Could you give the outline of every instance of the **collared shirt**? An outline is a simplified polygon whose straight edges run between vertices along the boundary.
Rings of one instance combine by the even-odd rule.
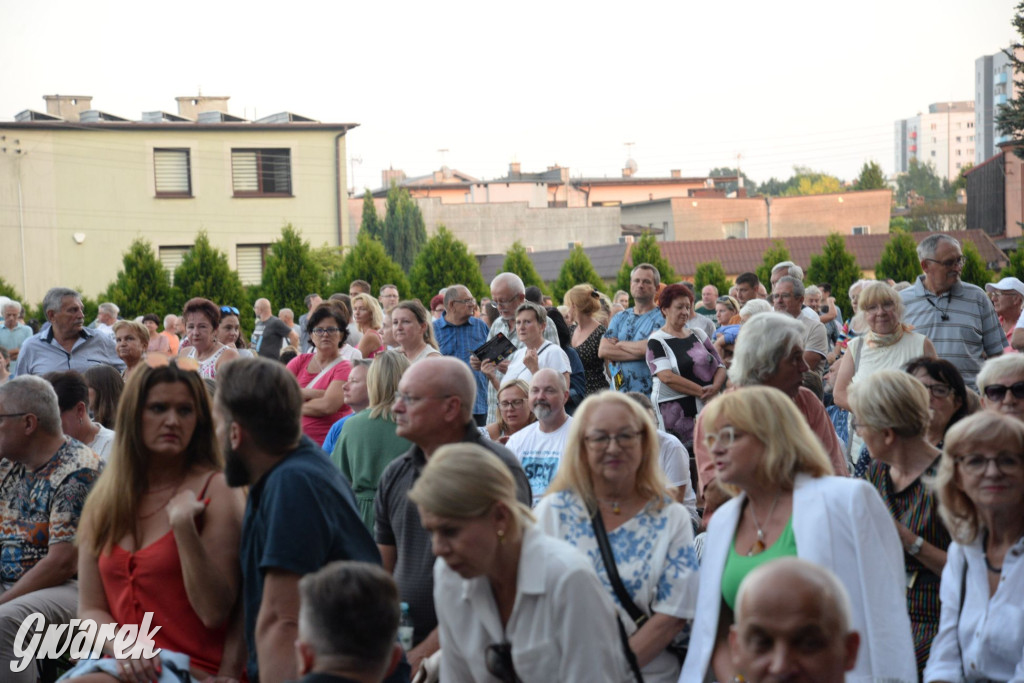
[[[955,542],[950,544],[941,583],[940,592],[942,606],[939,630],[932,644],[930,657],[924,673],[924,680],[967,681],[1024,681],[1024,608],[1021,603],[1024,592],[1024,536],[1006,552],[996,592],[990,596],[988,578],[981,535],[972,543],[965,546]],[[966,586],[966,598],[961,595],[961,586]]]
[[[44,330],[25,341],[19,354],[18,375],[43,375],[50,372],[73,370],[83,372],[91,366],[103,364],[112,366],[119,371],[125,369],[125,364],[117,355],[113,337],[103,333],[83,329],[79,334],[70,353],[55,339],[52,326],[47,326]]]
[[[622,341],[646,341],[653,332],[665,324],[664,317],[656,307],[638,316],[632,308],[616,314],[611,320],[604,338],[612,338]],[[613,379],[613,388],[623,392],[636,391],[650,396],[653,388],[653,381],[645,357],[631,361],[619,361],[609,363],[609,371]]]
[[[447,321],[446,312],[438,319],[433,322],[435,336],[442,355],[455,357],[468,364],[472,351],[485,343],[489,335],[489,330],[485,322],[471,315],[463,325],[456,325]],[[487,387],[489,383],[486,375],[479,371],[473,371],[477,389],[473,413],[479,415],[487,412]]]
[[[488,340],[494,338],[499,332],[503,333],[508,340],[515,345],[517,349],[525,347],[518,339],[514,321],[510,324],[499,316],[490,327]],[[489,381],[487,387],[487,415],[486,422],[489,424],[497,421],[497,391]],[[557,329],[551,319],[547,317],[544,333],[544,339],[557,345],[559,344]],[[500,386],[504,376],[501,372],[496,372],[498,380]]]
[[[18,324],[11,330],[4,325],[0,325],[0,345],[9,350],[14,350],[19,349],[25,341],[33,335],[32,328],[24,324]],[[9,370],[12,375],[16,375],[17,364],[17,360],[11,361]]]
[[[915,331],[928,337],[934,346],[938,357],[953,363],[960,371],[967,386],[976,391],[976,378],[985,357],[1001,353],[1006,344],[1006,337],[1001,328],[995,309],[983,290],[971,284],[958,281],[946,292],[937,296],[924,287],[924,275],[920,275],[912,287],[899,292],[905,307],[904,322],[913,326]]]

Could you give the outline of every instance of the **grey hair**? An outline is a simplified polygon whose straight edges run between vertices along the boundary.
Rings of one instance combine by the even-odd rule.
[[[508,286],[513,291],[513,295],[525,294],[525,286],[522,280],[517,274],[510,272],[503,272],[495,276],[491,282],[490,287],[492,291],[503,284]]]
[[[78,292],[70,288],[54,287],[47,291],[43,301],[44,313],[55,312],[60,310],[63,299],[67,297],[73,297],[80,300],[81,296]]]
[[[41,377],[29,375],[15,377],[0,387],[0,400],[6,413],[30,413],[36,416],[40,429],[45,433],[56,436],[63,434],[57,395],[52,385]]]
[[[446,308],[459,296],[460,288],[468,290],[464,285],[458,284],[454,284],[447,287],[444,293],[444,305]]]
[[[178,317],[174,314],[166,314],[163,319],[163,324],[165,328],[169,327],[168,323],[172,318],[176,322]]]
[[[744,321],[748,320],[755,315],[771,312],[773,308],[765,299],[752,299],[742,306],[739,311],[739,314]]]
[[[21,313],[22,309],[21,303],[12,299],[7,300],[0,309],[0,313],[5,313],[7,309],[13,307],[17,309],[19,314]]]
[[[1024,355],[1015,353],[996,357],[985,361],[976,378],[976,382],[980,394],[984,396],[985,388],[1000,378],[1015,375],[1024,376]]]
[[[870,279],[859,279],[850,285],[848,292],[848,297],[852,300],[854,291],[862,288],[866,285],[874,281]]]
[[[955,246],[959,249],[962,247],[959,241],[947,234],[943,233],[933,233],[921,241],[918,245],[916,250],[918,257],[921,261],[934,258],[936,252],[940,243],[946,242]]]
[[[797,297],[803,297],[805,293],[805,288],[803,282],[795,277],[791,276],[784,276],[778,280],[775,286],[785,283],[789,283],[793,285],[793,294]]]
[[[542,328],[546,327],[547,317],[546,310],[541,306],[535,303],[527,301],[524,301],[516,310],[516,316],[518,317],[519,313],[529,310],[534,312],[538,323]]]
[[[633,268],[630,273],[631,278],[638,270],[645,269],[653,272],[654,276],[654,281],[655,287],[660,286],[660,273],[654,265],[647,263],[640,263]]]
[[[111,315],[116,318],[118,315],[120,310],[118,306],[111,302],[105,302],[98,305],[98,310]]]
[[[812,285],[805,288],[805,297],[812,297],[821,296],[822,294],[821,290],[816,285]]]
[[[782,360],[796,347],[803,346],[804,326],[799,320],[789,315],[776,312],[767,312],[756,315],[742,325],[735,344],[732,364],[728,371],[728,377],[735,386],[759,385],[776,373]]]
[[[787,274],[802,281],[804,278],[804,273],[801,267],[790,261],[784,261],[776,264],[772,269],[771,273],[774,274],[775,272],[784,268],[787,269]]]

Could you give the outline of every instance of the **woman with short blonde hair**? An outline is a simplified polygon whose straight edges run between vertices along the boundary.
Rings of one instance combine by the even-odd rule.
[[[356,324],[361,336],[358,346],[363,358],[371,359],[378,353],[385,349],[381,333],[383,322],[383,311],[377,299],[366,293],[360,293],[351,298],[352,320]]]
[[[125,362],[125,369],[121,376],[126,378],[136,368],[146,355],[150,338],[150,333],[146,326],[133,320],[117,320],[112,327],[118,357]]]
[[[568,320],[572,323],[569,330],[572,348],[577,352],[583,365],[585,380],[585,397],[610,387],[605,375],[604,362],[598,355],[600,342],[608,328],[596,318],[603,308],[600,293],[589,284],[575,285],[566,294],[564,299],[569,309]]]
[[[491,440],[503,444],[507,443],[509,437],[516,432],[538,420],[528,406],[529,384],[524,380],[518,379],[504,381],[497,394],[497,400],[498,416],[497,421],[486,426],[487,435]]]

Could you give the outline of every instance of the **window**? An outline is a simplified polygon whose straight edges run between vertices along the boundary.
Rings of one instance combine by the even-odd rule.
[[[290,149],[232,149],[232,174],[234,197],[292,196]]]
[[[245,245],[239,244],[236,249],[237,271],[243,285],[247,286],[257,284],[261,282],[267,254],[270,248],[270,244],[251,244]]]
[[[852,226],[852,235],[866,235],[870,234],[870,226]]]
[[[157,197],[192,197],[190,172],[190,149],[154,148],[154,169],[155,191]]]
[[[158,258],[165,269],[169,272],[172,286],[173,282],[174,271],[182,262],[184,257],[191,248],[191,244],[187,246],[160,246],[158,250]]]
[[[748,224],[746,220],[741,221],[727,222],[722,224],[723,239],[746,239],[748,234]]]
[[[967,127],[970,128],[974,128],[974,122],[968,122]]]

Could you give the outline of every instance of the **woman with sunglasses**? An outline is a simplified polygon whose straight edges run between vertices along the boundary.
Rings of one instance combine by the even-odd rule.
[[[162,649],[158,659],[111,659],[113,643],[107,643],[106,659],[83,661],[69,675],[73,677],[95,674],[90,680],[164,680],[172,666],[200,681],[219,676],[240,679],[242,658],[224,655],[241,647],[225,647],[232,638],[240,638],[241,625],[230,623],[240,612],[237,603],[240,590],[239,549],[244,502],[240,489],[229,489],[222,473],[223,464],[216,440],[208,392],[201,376],[154,352],[129,378],[119,409],[117,433],[112,452],[85,505],[78,534],[79,617],[116,628],[148,622],[159,629],[153,636],[154,645]]]
[[[953,538],[940,587],[942,603],[939,631],[933,642],[924,681],[1024,681],[1024,460],[1024,426],[1019,420],[990,411],[982,411],[957,423],[948,433],[936,481],[941,514]]]
[[[308,317],[307,330],[315,351],[298,355],[287,364],[288,370],[295,376],[302,390],[303,401],[302,416],[303,432],[319,445],[323,443],[332,425],[352,410],[344,401],[344,387],[351,369],[351,364],[343,358],[340,352],[348,335],[346,311],[335,301],[329,300],[320,304]]]
[[[586,398],[574,417],[556,477],[536,509],[539,527],[549,534],[576,547],[590,561],[609,597],[618,596],[619,614],[645,681],[652,683],[675,683],[680,671],[679,651],[684,627],[693,619],[698,585],[698,564],[694,549],[691,516],[684,506],[675,501],[660,464],[660,444],[655,424],[642,406],[622,393],[608,391]],[[601,551],[606,537],[608,553]]]
[[[221,320],[216,332],[216,339],[223,345],[236,350],[240,358],[252,358],[256,355],[249,349],[241,334],[239,309],[233,306],[222,305],[220,308]]]
[[[1009,354],[986,361],[976,379],[981,397],[982,408],[1004,414],[1024,422],[1024,357],[1020,354]]]
[[[961,419],[971,414],[971,409],[966,386],[958,369],[947,360],[928,357],[914,358],[905,366],[904,370],[922,382],[929,391],[930,398],[931,419],[927,435],[927,440],[938,448],[942,449],[946,431]]]
[[[525,380],[517,379],[504,382],[497,395],[498,407],[498,417],[497,421],[486,426],[487,435],[491,440],[504,445],[510,436],[537,420],[528,405],[529,385]]]
[[[833,571],[848,591],[852,604],[851,627],[860,634],[862,647],[849,681],[891,680],[908,682],[917,680],[910,622],[905,608],[906,584],[903,549],[889,513],[876,491],[864,480],[835,476],[823,447],[792,400],[776,388],[750,386],[727,393],[708,404],[702,415],[706,429],[705,444],[714,460],[717,486],[735,497],[717,509],[709,525],[702,558],[696,617],[681,681],[700,681],[713,674],[720,681],[733,680],[735,672],[727,642],[740,583],[751,570],[780,556],[799,556]]]
[[[239,357],[238,352],[217,340],[216,332],[221,321],[221,310],[212,302],[203,298],[196,297],[188,301],[184,306],[183,315],[187,337],[190,344],[179,349],[178,357],[195,359],[198,364],[200,375],[206,379],[216,379],[217,372],[221,366]]]
[[[431,537],[436,560],[434,567],[434,600],[439,626],[442,677],[446,682],[495,681],[506,683],[545,681],[630,681],[613,605],[585,557],[568,545],[535,529],[530,508],[516,500],[516,485],[508,468],[498,457],[476,444],[461,443],[444,446],[434,452],[408,496],[418,507],[420,520]]]

